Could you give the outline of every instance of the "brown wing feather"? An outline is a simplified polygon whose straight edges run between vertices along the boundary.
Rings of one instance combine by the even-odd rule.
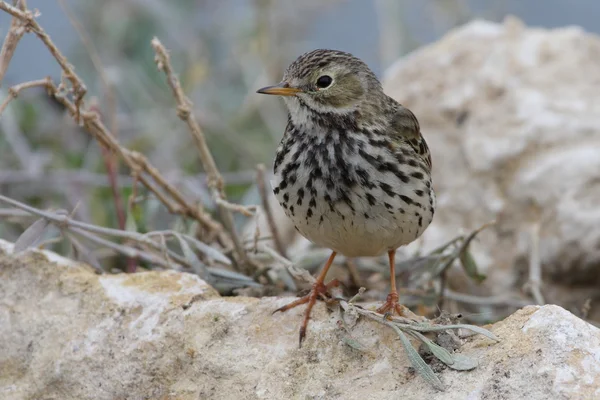
[[[431,170],[432,164],[431,157],[429,149],[425,140],[421,134],[419,122],[414,114],[408,109],[398,104],[398,106],[394,111],[391,124],[393,133],[396,138],[411,146],[414,150],[422,159]]]

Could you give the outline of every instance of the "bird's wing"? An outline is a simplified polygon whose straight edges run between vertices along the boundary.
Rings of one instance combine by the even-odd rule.
[[[393,138],[399,142],[409,145],[414,150],[416,154],[420,156],[424,163],[431,169],[432,164],[430,152],[426,142],[422,135],[421,135],[419,122],[414,114],[408,109],[400,105],[393,110],[393,114],[391,120],[391,129]]]

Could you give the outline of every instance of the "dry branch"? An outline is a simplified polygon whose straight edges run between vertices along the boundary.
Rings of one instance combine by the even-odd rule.
[[[6,99],[0,104],[0,117],[10,102],[18,97],[18,94],[23,90],[28,89],[34,87],[43,87],[47,89],[51,86],[51,81],[49,77],[48,78],[33,81],[25,82],[11,87],[8,91],[8,95]]]
[[[0,51],[0,86],[1,88],[3,79],[18,43],[26,31],[24,23],[19,17],[13,17],[11,21],[11,25],[8,31]],[[20,0],[17,4],[18,8],[22,10],[26,10],[26,0]]]
[[[235,230],[232,211],[236,211],[250,217],[253,213],[250,208],[232,204],[227,201],[224,191],[224,182],[209,149],[203,132],[198,123],[192,108],[192,102],[185,94],[176,75],[173,70],[167,50],[158,39],[154,38],[151,43],[156,55],[155,60],[159,70],[165,73],[170,88],[177,103],[177,114],[179,118],[186,122],[199,152],[200,159],[207,176],[207,183],[213,198],[218,208],[225,227],[231,236],[238,261],[248,272],[249,260],[240,239]]]
[[[276,249],[283,257],[287,257],[286,250],[280,235],[270,206],[268,193],[265,181],[265,168],[263,164],[257,165],[257,183],[261,199],[262,205],[266,218]]]
[[[211,237],[218,235],[224,246],[229,246],[229,242],[225,236],[221,235],[222,227],[207,214],[202,209],[199,205],[189,203],[180,192],[165,179],[150,163],[143,155],[125,148],[120,144],[102,122],[100,117],[97,113],[84,108],[83,97],[87,90],[79,76],[74,72],[73,68],[35,19],[36,15],[27,9],[22,10],[11,5],[4,1],[0,1],[0,9],[5,11],[22,22],[27,31],[31,31],[43,42],[62,69],[64,78],[71,83],[71,88],[67,89],[63,81],[58,87],[49,81],[46,85],[50,95],[63,105],[74,118],[76,122],[81,124],[100,144],[123,159],[132,172],[133,176],[148,188],[167,208],[172,213],[188,216],[198,221]],[[24,83],[25,86],[30,87],[30,83]]]

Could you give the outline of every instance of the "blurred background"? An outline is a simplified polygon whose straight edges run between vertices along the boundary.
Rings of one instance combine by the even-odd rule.
[[[282,102],[270,97],[256,95],[254,90],[279,81],[286,66],[300,54],[318,47],[346,50],[365,60],[380,78],[401,57],[442,37],[456,27],[478,18],[501,22],[509,15],[515,15],[527,25],[551,28],[576,25],[587,31],[599,33],[600,3],[594,0],[548,1],[496,0],[428,0],[424,1],[398,0],[177,0],[64,0],[28,0],[28,7],[40,10],[39,22],[73,65],[88,87],[88,104],[94,104],[123,146],[144,153],[161,173],[180,188],[188,198],[199,201],[212,211],[213,206],[196,149],[184,123],[177,118],[174,100],[162,74],[157,70],[150,41],[156,35],[169,50],[175,71],[180,76],[182,85],[194,104],[194,110],[225,181],[229,201],[245,204],[260,204],[256,166],[264,163],[268,173],[287,118]],[[49,207],[73,210],[75,219],[101,226],[116,228],[120,227],[102,150],[43,90],[32,89],[22,93],[0,116],[0,193],[44,210]],[[60,68],[39,39],[30,33],[21,40],[0,87],[0,102],[7,96],[10,85],[49,76],[57,83],[60,79]],[[362,285],[382,289],[372,296],[377,299],[385,295],[386,275],[373,277],[386,262],[350,261],[340,273],[352,289]],[[135,216],[135,229],[142,232],[172,228],[181,222],[149,199]],[[320,266],[327,252],[312,251],[280,220],[288,257],[313,271]],[[533,300],[516,289],[516,298],[483,302],[487,309],[476,308],[484,321],[496,319],[512,309]],[[0,220],[0,238],[14,242],[32,220],[25,221],[6,213]],[[127,269],[121,256],[99,254],[104,272],[116,272]],[[124,200],[131,196],[131,180],[128,169],[121,163],[118,168],[118,186]],[[236,228],[250,241],[255,233],[252,219],[236,214]],[[296,290],[290,283],[244,294],[272,294]],[[0,37],[4,37],[10,26],[10,15],[0,12]],[[72,254],[69,243],[59,242],[46,245],[62,254]],[[453,237],[443,237],[436,245],[442,245]],[[505,311],[492,310],[499,302]],[[477,226],[464,227],[467,233]],[[284,217],[275,209],[276,218]],[[412,254],[422,255],[417,248]],[[435,299],[429,304],[435,309]]]

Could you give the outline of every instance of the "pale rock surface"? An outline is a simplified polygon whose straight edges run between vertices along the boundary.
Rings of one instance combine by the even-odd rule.
[[[483,294],[498,294],[523,285],[530,256],[535,226],[539,226],[539,253],[544,273],[544,290],[548,300],[579,309],[588,297],[592,297],[600,281],[600,62],[600,38],[574,27],[551,30],[528,28],[515,18],[508,18],[503,24],[475,21],[455,30],[436,43],[425,47],[400,60],[388,70],[384,82],[386,92],[412,110],[417,116],[432,153],[435,189],[438,194],[438,204],[434,221],[422,237],[424,249],[431,249],[452,238],[459,232],[468,232],[491,220],[497,220],[497,226],[480,235],[481,240],[474,244],[474,257],[491,279],[478,290]],[[600,321],[600,308],[596,307],[592,317]],[[478,289],[465,284],[462,290],[472,292]],[[580,286],[578,291],[569,290],[574,285]]]
[[[354,336],[369,348],[362,353],[342,343],[335,313],[328,312],[322,303],[315,308],[307,339],[301,350],[297,346],[297,332],[302,310],[272,315],[274,309],[288,302],[290,298],[220,298],[217,292],[193,275],[175,272],[149,272],[130,275],[96,275],[90,267],[66,260],[49,252],[31,251],[14,255],[10,244],[0,241],[0,396],[3,400],[32,399],[242,399],[468,399],[591,399],[600,397],[600,331],[557,306],[528,307],[489,327],[502,340],[499,344],[478,336],[466,339],[460,352],[479,361],[479,368],[469,372],[445,370],[438,373],[448,391],[438,393],[408,369],[409,363],[399,342],[389,330],[372,321],[359,321],[353,331]]]

